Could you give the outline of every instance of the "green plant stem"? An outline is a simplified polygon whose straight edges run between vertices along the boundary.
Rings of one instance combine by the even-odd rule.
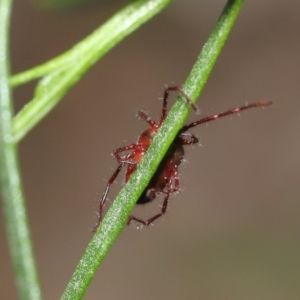
[[[0,171],[4,212],[8,241],[12,260],[16,277],[16,283],[20,298],[26,300],[36,300],[41,299],[41,295],[33,256],[31,242],[24,203],[24,199],[19,169],[16,145],[11,141],[13,141],[11,132],[13,111],[11,99],[11,95],[8,78],[9,78],[9,65],[8,42],[9,23],[12,0],[0,0]]]
[[[107,213],[101,225],[87,248],[74,273],[61,299],[70,299],[74,300],[82,298],[97,269],[124,226],[131,211],[140,195],[146,187],[178,132],[182,126],[188,114],[190,108],[180,95],[175,104],[170,111],[166,120],[153,141],[144,158],[130,179],[121,191]],[[204,86],[216,60],[230,32],[243,3],[243,0],[232,0],[227,3],[212,33],[197,60],[188,78],[183,86],[185,91],[193,102],[195,102]]]
[[[46,75],[39,83],[35,91],[34,99],[29,102],[18,114],[14,119],[13,124],[13,131],[14,141],[19,141],[41,120],[55,107],[72,86],[76,84],[85,73],[103,56],[123,39],[159,12],[169,4],[171,0],[141,0],[134,1],[118,12],[97,30],[70,50],[54,59],[42,65],[12,77],[11,82],[12,86],[18,85],[39,77],[39,76]]]

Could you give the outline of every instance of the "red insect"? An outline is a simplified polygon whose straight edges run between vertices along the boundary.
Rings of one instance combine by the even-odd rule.
[[[262,101],[229,110],[222,113],[203,118],[182,127],[171,145],[147,187],[138,200],[136,204],[145,204],[150,202],[156,198],[159,194],[165,194],[163,204],[160,212],[146,221],[140,219],[132,215],[128,218],[127,225],[133,220],[147,226],[166,213],[169,198],[170,194],[178,192],[179,186],[178,167],[184,158],[184,150],[183,146],[198,143],[198,139],[192,134],[187,131],[191,128],[201,124],[209,122],[228,115],[235,114],[250,108],[263,107],[273,103],[269,101]],[[128,181],[131,175],[136,169],[138,164],[142,159],[146,153],[154,137],[165,120],[167,113],[167,107],[169,92],[176,91],[180,93],[191,107],[196,111],[198,110],[188,97],[183,91],[180,86],[165,87],[163,101],[162,112],[159,123],[154,122],[147,113],[141,110],[137,114],[151,126],[143,132],[136,143],[123,147],[119,148],[114,151],[114,155],[120,164],[109,180],[99,205],[99,215],[98,220],[92,231],[96,231],[102,221],[104,208],[109,190],[122,168],[126,165],[125,183]],[[133,151],[122,157],[120,154],[125,151]]]

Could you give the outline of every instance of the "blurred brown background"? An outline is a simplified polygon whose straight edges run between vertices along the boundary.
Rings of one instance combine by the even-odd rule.
[[[228,117],[194,129],[203,147],[189,147],[186,151],[187,162],[180,170],[182,191],[172,199],[168,213],[153,226],[139,230],[132,226],[124,230],[92,282],[84,299],[204,299],[208,300],[229,299],[300,299],[300,183],[299,135],[300,85],[300,3],[296,1],[256,1],[246,2],[221,56],[198,103],[203,116],[262,99],[274,100],[274,105],[268,108],[248,111],[238,116]],[[105,180],[110,177],[117,164],[111,153],[115,148],[134,142],[138,135],[148,126],[134,117],[138,108],[149,110],[154,118],[160,117],[162,85],[183,83],[209,34],[226,1],[200,1],[186,0],[174,2],[171,6],[116,47],[97,64],[64,99],[61,104],[24,139],[20,146],[21,161],[28,209],[38,267],[45,299],[59,299],[67,283],[92,236],[90,231],[96,219],[97,204],[105,186]],[[88,8],[62,12],[37,11],[28,1],[16,0],[13,9],[11,50],[13,74],[41,63],[67,50],[103,23],[127,1],[105,1]],[[1,268],[0,273],[0,289],[1,299],[17,299],[1,214],[0,241]],[[15,90],[16,109],[20,109],[32,96],[34,83]],[[134,212],[146,218],[159,209],[162,198]],[[110,196],[111,201],[122,185],[121,176]],[[200,118],[192,113],[190,120]]]

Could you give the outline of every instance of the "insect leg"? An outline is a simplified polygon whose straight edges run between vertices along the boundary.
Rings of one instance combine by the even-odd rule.
[[[138,116],[145,121],[153,128],[157,128],[158,126],[149,116],[145,111],[141,110],[138,111]]]
[[[121,147],[117,149],[113,152],[114,156],[115,156],[119,163],[131,163],[133,162],[129,162],[128,159],[132,158],[134,156],[130,156],[130,153],[129,155],[125,157],[125,159],[120,156],[119,153],[121,153],[125,151],[132,150],[137,150],[135,149],[139,146],[136,144],[131,144],[131,145],[123,147]]]
[[[168,203],[169,195],[168,193],[165,197],[162,208],[161,207],[161,212],[151,218],[146,221],[140,219],[134,216],[129,216],[127,223],[128,226],[132,220],[133,220],[142,224],[146,226],[148,226],[154,221],[166,213]]]
[[[163,190],[157,190],[156,193],[162,193],[166,194],[163,203],[160,213],[157,214],[146,221],[140,219],[134,216],[129,216],[127,223],[128,226],[132,220],[136,221],[146,226],[148,226],[152,223],[157,219],[166,213],[170,193],[176,193],[179,189],[179,177],[177,168],[173,168],[171,169],[170,170],[170,174],[166,179],[166,189],[162,191]],[[172,185],[173,180],[174,184]]]
[[[107,184],[106,188],[104,192],[101,201],[100,199],[99,207],[98,220],[94,227],[92,231],[95,232],[101,224],[103,216],[103,211],[109,190],[111,186],[114,182],[121,170],[124,165],[124,163],[123,163],[118,166],[118,167],[109,180]]]
[[[260,101],[262,102],[258,102],[250,104],[240,107],[235,108],[224,112],[219,114],[212,115],[199,120],[191,123],[191,124],[183,126],[179,133],[180,134],[184,132],[185,132],[191,128],[201,124],[209,122],[217,119],[221,117],[227,116],[233,114],[235,114],[247,109],[252,108],[268,106],[269,105],[273,103],[270,101]]]
[[[170,91],[174,91],[180,93],[185,99],[188,104],[197,112],[198,110],[194,103],[192,103],[192,102],[182,89],[180,86],[176,86],[170,87],[166,86],[164,92],[163,102],[162,113],[159,125],[159,128],[164,121],[166,117],[167,113],[167,107],[168,99]]]

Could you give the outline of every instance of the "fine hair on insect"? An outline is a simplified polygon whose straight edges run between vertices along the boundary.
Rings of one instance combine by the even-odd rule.
[[[218,118],[238,113],[247,109],[267,106],[273,103],[270,101],[262,101],[249,104],[206,117],[183,126],[179,131],[149,183],[135,204],[145,204],[154,200],[157,196],[161,194],[165,195],[160,212],[145,221],[132,215],[126,221],[128,226],[133,220],[143,225],[147,226],[151,224],[157,219],[166,213],[170,195],[179,191],[179,181],[178,168],[184,159],[184,146],[191,145],[198,143],[196,136],[187,131],[196,126],[218,119]],[[108,181],[99,205],[98,220],[92,231],[97,230],[101,223],[103,218],[103,211],[107,200],[107,196],[111,186],[116,179],[123,167],[127,168],[125,172],[125,184],[145,155],[155,136],[167,117],[167,105],[170,92],[178,92],[192,108],[194,111],[198,111],[196,107],[180,86],[166,86],[164,90],[163,102],[161,116],[158,122],[153,121],[145,111],[141,110],[138,111],[138,116],[148,123],[149,127],[141,134],[136,143],[123,147],[117,148],[113,153],[119,164],[115,171]],[[130,151],[122,157],[121,154],[125,151]]]

